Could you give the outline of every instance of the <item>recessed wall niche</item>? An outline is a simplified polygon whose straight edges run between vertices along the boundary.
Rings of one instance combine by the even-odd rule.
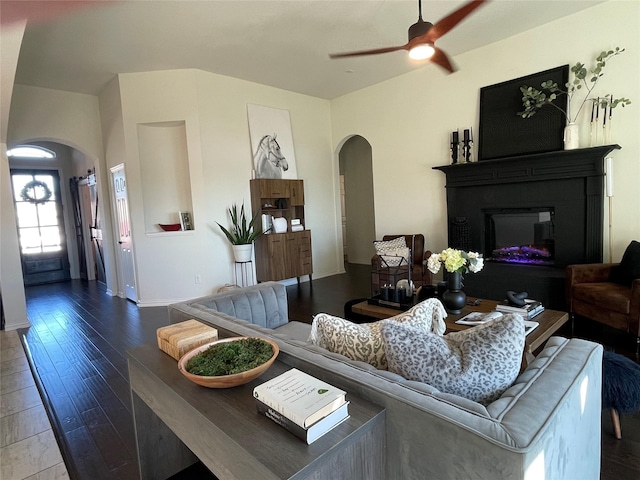
[[[145,225],[145,232],[150,233],[162,231],[157,224],[169,224],[180,223],[179,211],[193,212],[185,121],[180,121],[137,124],[139,156]]]

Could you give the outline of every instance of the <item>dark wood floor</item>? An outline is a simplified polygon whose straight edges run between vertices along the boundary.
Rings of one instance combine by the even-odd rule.
[[[145,343],[156,343],[156,329],[169,323],[165,307],[139,308],[131,302],[107,295],[92,282],[72,281],[63,283],[31,287],[26,290],[28,315],[32,326],[22,331],[37,373],[37,381],[50,410],[50,414],[71,478],[85,480],[118,479],[137,479],[138,475],[126,361],[126,350]],[[291,319],[310,322],[314,313],[325,312],[340,316],[344,315],[344,304],[349,300],[369,295],[369,266],[350,265],[347,273],[287,287]],[[636,480],[640,478],[640,414],[621,417],[623,438],[620,442],[613,437],[609,416],[604,412],[602,419],[602,480]],[[608,346],[632,357],[632,345],[628,338],[622,338],[585,322],[580,324],[577,334],[581,336],[602,338]],[[213,478],[199,464],[174,478]]]

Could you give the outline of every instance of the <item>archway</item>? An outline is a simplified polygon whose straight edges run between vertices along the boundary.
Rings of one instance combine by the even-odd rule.
[[[375,239],[375,220],[372,157],[372,148],[368,141],[360,135],[354,135],[344,142],[338,153],[340,178],[343,246],[345,267],[348,263],[369,264],[373,253],[372,243]]]
[[[76,148],[56,139],[30,139],[19,142],[20,145],[31,145],[45,148],[56,153],[56,159],[18,158],[9,158],[9,165],[12,170],[27,168],[36,172],[47,170],[56,170],[60,185],[61,201],[64,206],[62,217],[63,224],[61,229],[64,233],[65,256],[68,249],[68,264],[70,264],[71,278],[81,278],[87,280],[97,280],[103,289],[108,289],[105,272],[104,253],[100,224],[96,219],[101,217],[102,208],[98,208],[98,186],[96,180],[96,169],[97,161]],[[55,281],[57,279],[46,277],[43,282]]]

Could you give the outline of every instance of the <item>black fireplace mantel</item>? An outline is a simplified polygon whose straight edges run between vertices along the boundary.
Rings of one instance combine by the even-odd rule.
[[[534,181],[554,180],[568,178],[600,176],[604,174],[603,160],[609,152],[622,148],[618,145],[607,145],[596,147],[523,155],[471,163],[460,163],[432,168],[446,173],[446,187],[458,187]]]
[[[489,245],[486,227],[486,214],[504,209],[529,209],[544,208],[554,212],[555,250],[555,264],[549,267],[516,265],[500,265],[490,261],[479,274],[467,275],[465,289],[468,295],[501,300],[507,290],[527,291],[550,307],[563,308],[564,268],[568,264],[602,262],[604,207],[604,160],[610,152],[621,148],[618,144],[588,148],[517,156],[500,159],[432,167],[446,174],[447,217],[449,233],[448,246],[486,254]]]

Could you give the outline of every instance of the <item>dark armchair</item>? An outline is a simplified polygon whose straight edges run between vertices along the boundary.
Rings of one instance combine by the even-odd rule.
[[[411,278],[416,288],[425,285],[432,285],[432,273],[427,269],[426,262],[432,252],[425,249],[425,240],[423,234],[410,234],[408,235],[385,235],[382,240],[387,241],[401,237],[405,237],[405,242],[410,251],[411,266]],[[385,264],[379,255],[375,254],[371,259],[372,271],[372,294],[377,294],[381,286],[389,282],[389,276],[384,274]],[[402,277],[408,279],[408,273]],[[409,266],[403,266],[409,270]]]
[[[575,314],[626,332],[636,336],[636,356],[640,351],[640,275],[636,269],[640,264],[634,263],[640,259],[640,243],[632,242],[620,263],[571,265],[566,268],[566,296],[569,309],[573,322]]]

